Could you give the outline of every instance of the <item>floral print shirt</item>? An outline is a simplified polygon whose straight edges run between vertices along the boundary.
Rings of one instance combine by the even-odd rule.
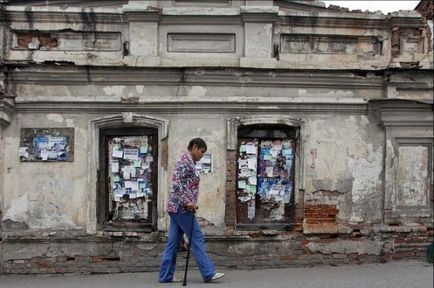
[[[188,203],[197,203],[199,188],[199,181],[200,179],[199,174],[195,167],[195,163],[190,153],[186,152],[181,156],[179,161],[176,164],[173,172],[172,179],[172,188],[170,192],[166,211],[170,213],[177,213],[179,208],[181,208],[182,213],[186,212],[185,205]]]

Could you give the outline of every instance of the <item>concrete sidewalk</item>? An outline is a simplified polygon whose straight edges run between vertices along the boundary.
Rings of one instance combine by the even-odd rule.
[[[423,261],[398,261],[384,264],[369,264],[331,267],[330,266],[307,268],[274,269],[264,270],[244,270],[222,271],[228,273],[221,281],[213,283],[203,283],[197,270],[191,271],[187,287],[244,288],[321,288],[377,288],[433,288],[433,265]],[[123,274],[83,275],[22,275],[0,276],[0,288],[58,288],[97,288],[102,287],[107,288],[118,287],[127,288],[182,287],[182,283],[157,284],[158,273],[127,273]],[[178,271],[177,277],[181,275],[183,271]]]

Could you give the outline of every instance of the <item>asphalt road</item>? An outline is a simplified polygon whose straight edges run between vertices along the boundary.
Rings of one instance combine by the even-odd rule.
[[[402,288],[433,288],[433,265],[424,261],[398,261],[382,264],[372,264],[341,266],[325,266],[309,268],[272,269],[264,270],[242,270],[222,271],[228,273],[221,281],[213,283],[203,283],[197,270],[191,271],[187,287],[242,288],[294,288],[298,287],[303,288]],[[102,287],[107,288],[118,287],[125,288],[182,287],[181,283],[157,284],[157,273],[126,273],[120,274],[85,275],[80,274],[54,275],[16,275],[0,276],[0,288],[11,288],[76,288],[97,288]],[[183,271],[178,271],[180,277]]]

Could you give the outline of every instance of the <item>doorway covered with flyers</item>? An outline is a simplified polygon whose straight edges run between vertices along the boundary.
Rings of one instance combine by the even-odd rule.
[[[156,229],[157,179],[157,160],[158,154],[157,129],[147,128],[126,128],[101,129],[100,134],[100,160],[103,164],[99,172],[99,213],[100,227],[107,231],[125,231],[129,230],[140,231],[151,231]]]
[[[278,228],[291,228],[294,222],[295,203],[294,199],[295,157],[297,149],[298,128],[284,125],[259,124],[242,126],[238,128],[237,170],[236,193],[237,201],[236,206],[237,210],[236,219],[238,228],[256,226]]]

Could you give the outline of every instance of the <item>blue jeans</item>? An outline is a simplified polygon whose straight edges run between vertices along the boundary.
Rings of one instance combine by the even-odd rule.
[[[160,266],[159,282],[161,283],[170,282],[174,275],[176,263],[176,258],[181,239],[184,233],[189,237],[190,237],[192,219],[194,216],[191,212],[182,213],[180,208],[177,213],[169,213],[170,217],[170,223],[168,240],[163,253],[161,267]],[[201,275],[205,282],[209,281],[215,274],[215,268],[213,263],[206,254],[205,241],[201,230],[196,218],[194,218],[192,239],[191,240],[191,248],[195,259],[200,271]]]

